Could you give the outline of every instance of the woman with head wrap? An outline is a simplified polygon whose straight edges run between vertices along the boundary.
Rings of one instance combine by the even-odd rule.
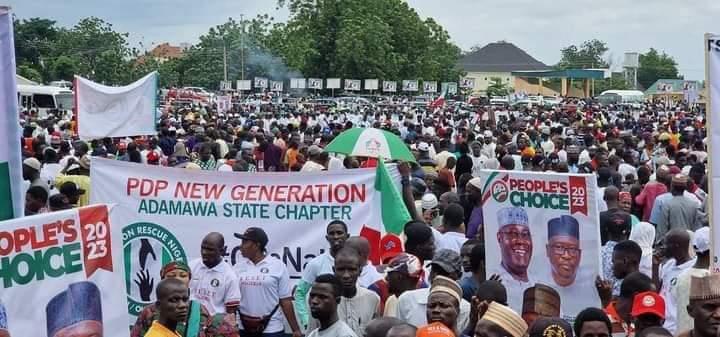
[[[207,324],[209,316],[207,309],[199,303],[191,301],[190,309],[187,322],[178,323],[176,330],[183,336],[190,336],[207,337],[212,336],[205,333],[202,328]],[[156,304],[152,303],[144,308],[139,315],[131,331],[130,337],[140,337],[144,336],[154,321],[158,319],[159,315],[159,311]],[[161,279],[170,278],[176,278],[184,282],[188,285],[191,278],[190,269],[185,263],[178,261],[174,261],[166,264],[161,270],[160,275]],[[196,330],[195,334],[189,333]]]
[[[652,278],[652,267],[653,245],[655,238],[655,227],[651,224],[647,222],[640,222],[635,226],[633,227],[629,236],[629,240],[635,241],[642,249],[642,255],[639,266],[639,271]]]

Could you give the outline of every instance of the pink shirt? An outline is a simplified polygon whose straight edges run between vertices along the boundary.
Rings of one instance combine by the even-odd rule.
[[[651,182],[646,184],[640,194],[636,196],[635,201],[638,205],[641,205],[643,210],[642,217],[642,221],[648,221],[656,198],[659,195],[667,192],[667,188],[664,184],[656,182]]]

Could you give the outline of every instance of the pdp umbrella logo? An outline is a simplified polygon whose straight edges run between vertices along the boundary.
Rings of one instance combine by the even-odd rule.
[[[501,180],[498,180],[493,183],[491,187],[491,192],[493,197],[497,202],[501,202],[501,203],[507,200],[509,194],[509,190],[507,185]]]
[[[128,303],[128,313],[132,315],[137,316],[145,306],[156,301],[154,289],[160,281],[160,271],[162,266],[172,261],[178,261],[187,263],[187,256],[181,244],[173,234],[160,225],[147,222],[137,222],[123,228],[122,232],[123,238],[123,251],[125,270],[125,281]]]
[[[379,154],[380,152],[381,144],[378,140],[374,139],[369,139],[365,144],[366,150],[368,153],[373,154]]]

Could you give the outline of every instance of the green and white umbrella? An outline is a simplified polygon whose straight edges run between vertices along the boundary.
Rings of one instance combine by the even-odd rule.
[[[397,136],[390,132],[374,128],[352,128],[338,135],[324,150],[328,152],[339,153],[351,156],[368,157],[377,158],[385,160],[398,160],[415,162],[415,158],[412,153],[403,141]]]

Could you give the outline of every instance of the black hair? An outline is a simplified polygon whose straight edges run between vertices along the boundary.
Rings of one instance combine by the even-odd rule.
[[[405,243],[406,251],[411,250],[417,246],[422,244],[430,240],[433,236],[432,231],[429,226],[421,222],[413,221],[405,224],[404,232],[407,238]]]
[[[484,301],[493,302],[507,306],[507,291],[503,284],[497,281],[488,280],[479,284],[475,295],[480,301]]]
[[[633,299],[634,295],[641,292],[650,291],[654,290],[652,280],[646,275],[638,271],[629,274],[624,278],[621,284],[620,289],[620,297]]]
[[[348,234],[348,227],[346,223],[340,220],[332,220],[326,227],[326,232],[329,230],[330,226],[337,224],[341,225],[346,234],[347,232]]]
[[[643,337],[647,336],[651,334],[656,335],[671,337],[673,337],[673,334],[662,326],[652,326],[654,327],[649,327],[644,329],[637,334],[637,337]]]
[[[464,209],[460,204],[456,203],[450,203],[445,209],[443,215],[443,224],[450,228],[457,229],[463,224],[464,220]]]
[[[598,308],[590,307],[583,310],[576,316],[573,328],[575,336],[581,336],[581,332],[584,322],[594,322],[596,321],[605,323],[607,327],[608,331],[608,335],[612,335],[612,326],[610,321],[606,313],[602,310]]]
[[[187,288],[187,285],[182,281],[176,278],[168,277],[161,280],[158,284],[155,291],[156,293],[156,297],[158,301],[166,295],[168,288],[179,287],[183,287]]]
[[[485,246],[482,242],[475,245],[472,249],[470,255],[470,264],[472,272],[476,272],[480,266],[484,263],[486,259],[485,252]]]
[[[630,240],[626,240],[618,243],[614,246],[613,252],[617,252],[622,253],[631,257],[637,262],[641,261],[642,255],[642,250],[640,246],[634,241]]]
[[[342,292],[342,284],[339,278],[332,274],[323,274],[318,276],[317,276],[314,283],[316,284],[319,283],[324,283],[329,284],[332,286],[335,297],[337,297],[341,296]]]
[[[44,203],[47,203],[48,197],[48,193],[46,189],[41,186],[32,186],[30,187],[29,187],[26,193],[30,195],[31,197]]]

